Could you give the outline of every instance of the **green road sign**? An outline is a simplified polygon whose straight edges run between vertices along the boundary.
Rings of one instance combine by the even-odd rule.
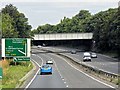
[[[25,61],[30,61],[30,57],[14,57],[14,62]]]
[[[6,57],[15,56],[27,56],[27,39],[23,38],[9,38],[5,39],[5,55]]]
[[[0,79],[2,79],[3,73],[3,71],[1,67],[0,68]]]

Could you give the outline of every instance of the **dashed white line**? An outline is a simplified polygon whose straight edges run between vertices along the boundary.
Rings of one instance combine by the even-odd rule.
[[[55,64],[55,66],[61,78],[64,82],[64,84],[66,84],[65,80],[61,74],[58,68],[56,63],[53,58],[52,58],[48,56],[45,57],[51,58],[54,62]],[[67,86],[68,86],[68,85],[67,84]]]
[[[63,78],[63,77],[60,72],[55,61],[54,60],[54,59],[48,56],[44,56],[49,58],[52,59],[55,64],[55,66],[61,78]]]
[[[36,56],[42,60],[42,62],[41,67],[43,64],[43,60],[40,56],[36,55]]]
[[[68,85],[65,86],[68,88]]]
[[[64,82],[65,84],[67,83],[65,82]]]
[[[56,56],[62,59],[69,65],[78,71],[82,73],[88,77],[98,82],[107,86],[111,88],[116,88],[112,86],[101,81],[100,81],[89,75],[75,67],[71,64],[69,63],[63,58],[57,55]]]

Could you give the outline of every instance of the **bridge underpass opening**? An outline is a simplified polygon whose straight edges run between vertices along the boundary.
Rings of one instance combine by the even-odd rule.
[[[42,45],[49,46],[57,46],[70,47],[79,48],[77,49],[91,50],[92,46],[92,39],[83,39],[85,40],[79,39],[81,40],[32,40],[32,45],[38,46],[39,45],[44,46]]]

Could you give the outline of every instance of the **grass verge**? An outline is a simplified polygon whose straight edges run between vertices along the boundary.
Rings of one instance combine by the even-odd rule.
[[[23,62],[21,63],[17,64],[19,65],[10,65],[6,67],[6,64],[4,68],[3,66],[3,75],[2,84],[2,88],[15,88],[16,86],[17,85],[22,82],[18,81],[27,74],[33,67],[32,63],[30,62]]]

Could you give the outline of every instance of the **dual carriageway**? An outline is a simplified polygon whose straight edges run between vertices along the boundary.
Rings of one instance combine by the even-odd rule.
[[[118,88],[118,86],[113,84],[109,82],[107,82],[96,77],[92,76],[87,73],[86,73],[78,68],[74,65],[65,59],[65,58],[58,55],[54,53],[45,53],[46,52],[42,50],[50,50],[55,52],[66,51],[70,51],[74,49],[62,47],[40,47],[42,48],[33,47],[32,50],[31,60],[36,63],[37,69],[36,67],[36,72],[33,79],[29,81],[27,82],[29,82],[26,87],[27,88],[102,88],[100,89],[105,88],[109,90],[113,88]],[[83,52],[77,52],[76,54],[66,53],[61,53],[72,58],[78,62],[81,62],[89,66],[93,66],[92,67],[104,70],[104,71],[116,74],[118,74],[118,61],[115,59],[99,54],[96,55],[98,56],[97,58],[93,58],[91,62],[82,62],[83,56]],[[47,60],[52,60],[53,62],[52,69],[53,67],[53,73],[49,75],[40,75],[39,72],[40,72],[39,69],[42,65],[46,63]],[[42,51],[43,53],[41,53]]]

